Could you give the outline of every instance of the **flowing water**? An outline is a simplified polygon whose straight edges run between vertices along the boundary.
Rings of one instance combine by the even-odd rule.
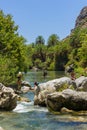
[[[0,126],[5,130],[87,130],[87,114],[83,115],[78,115],[66,114],[62,114],[54,115],[50,113],[47,109],[47,108],[36,106],[33,105],[33,101],[34,95],[32,92],[28,92],[28,93],[23,95],[31,100],[32,101],[28,103],[26,102],[18,102],[18,104],[16,108],[13,111],[9,112],[0,112]],[[46,78],[44,80],[42,73],[42,72],[37,71],[39,72],[30,72],[25,75],[24,76],[25,80],[30,82],[33,87],[33,83],[36,81],[40,83],[45,82],[52,79],[58,78],[64,76],[64,73],[62,72],[48,72],[48,74]]]

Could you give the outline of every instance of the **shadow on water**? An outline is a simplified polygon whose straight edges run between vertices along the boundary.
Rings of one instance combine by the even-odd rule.
[[[44,79],[43,72],[44,71],[32,71],[28,72],[28,73],[24,75],[25,80],[26,80],[32,84],[30,85],[33,85],[35,81],[39,83],[47,82],[47,81],[51,80],[65,76],[65,72],[63,71],[49,71],[48,70],[47,75]]]

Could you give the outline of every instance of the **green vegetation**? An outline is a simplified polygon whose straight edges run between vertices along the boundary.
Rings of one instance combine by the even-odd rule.
[[[56,90],[59,92],[61,92],[66,89],[70,89],[74,90],[74,86],[73,85],[69,85],[66,83],[64,84],[59,88]]]
[[[79,28],[74,29],[69,36],[64,39],[60,41],[58,36],[56,35],[58,34],[53,34],[49,36],[47,43],[45,43],[45,38],[44,40],[43,36],[38,36],[35,41],[35,43],[32,43],[26,44],[26,41],[24,37],[23,36],[19,36],[18,31],[18,27],[13,20],[11,15],[6,15],[2,12],[4,11],[0,11],[0,82],[1,82],[7,85],[15,81],[16,76],[19,71],[26,72],[34,67],[43,70],[43,69],[52,70],[64,71],[66,66],[71,65],[69,64],[74,64],[75,70],[78,74],[78,76],[81,75],[87,75],[86,71],[84,71],[87,67],[87,28],[83,29],[81,27]]]
[[[60,41],[58,36],[56,34],[52,34],[48,39],[47,43],[45,44],[42,42],[38,42],[38,44],[34,43],[30,44],[27,46],[29,51],[29,56],[28,54],[30,60],[28,60],[29,66],[29,68],[32,68],[34,66],[40,69],[44,69],[45,68],[49,70],[53,70],[64,71],[66,66],[73,64],[77,73],[77,77],[81,75],[87,75],[84,71],[87,66],[87,28],[84,29],[80,28],[75,28],[68,37]],[[43,41],[45,41],[43,37],[39,35],[37,39],[42,39],[42,40]],[[41,41],[41,40],[39,40],[37,41]]]
[[[27,55],[26,50],[27,49],[25,43],[26,40],[21,36],[20,37],[17,31],[18,29],[18,25],[17,27],[12,19],[12,16],[10,15],[4,15],[3,11],[0,11],[0,82],[1,82],[6,85],[7,85],[13,81],[15,80],[16,75],[18,72],[19,71],[25,71],[27,68],[27,57],[26,59]]]

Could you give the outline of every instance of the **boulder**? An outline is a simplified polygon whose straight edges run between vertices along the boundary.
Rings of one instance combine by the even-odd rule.
[[[30,91],[30,88],[26,86],[22,86],[24,87],[21,87],[21,91],[22,93],[26,93]]]
[[[13,84],[8,86],[9,87],[13,89],[14,89],[15,93],[18,94],[26,93],[32,90],[32,88],[29,82],[27,81],[21,81],[20,89],[18,89],[18,85],[17,84]]]
[[[75,81],[77,89],[78,90],[80,90],[87,91],[87,77],[83,76],[80,77],[75,80]]]
[[[57,79],[56,79],[48,81],[48,82],[40,84],[39,87],[40,85],[40,89],[41,91],[46,89],[52,92],[54,91],[58,91],[60,88],[64,87],[65,84],[67,84],[69,88],[70,85],[73,85],[74,80],[73,82],[69,77],[62,77]]]
[[[31,86],[29,82],[25,81],[21,81],[21,86],[25,86],[31,88]]]
[[[60,110],[64,107],[70,110],[79,111],[83,110],[87,110],[87,92],[82,92],[78,91],[80,92],[74,90],[68,89],[65,90],[61,92],[56,92],[48,95],[46,101],[47,106],[49,110],[49,111],[53,112],[57,112],[62,111]]]
[[[0,130],[4,130],[1,126],[0,129]]]
[[[53,93],[47,90],[44,90],[42,91],[37,95],[34,96],[34,105],[46,106],[46,102],[45,101],[47,97],[48,94]]]
[[[43,83],[39,84],[39,90],[38,95],[35,94],[34,100],[34,104],[37,105],[46,106],[45,100],[46,100],[48,94],[55,92],[58,92],[61,88],[61,90],[66,88],[64,88],[64,87],[68,88],[72,86],[76,87],[76,86],[75,82],[70,79],[71,78],[66,77],[62,77],[62,78],[52,80],[45,83]],[[37,91],[38,87],[37,88],[35,91]]]
[[[0,109],[3,110],[12,110],[16,107],[17,103],[17,96],[12,88],[6,87],[1,83],[0,84]]]
[[[17,95],[17,100],[21,102],[29,102],[31,101],[27,98],[22,96]]]

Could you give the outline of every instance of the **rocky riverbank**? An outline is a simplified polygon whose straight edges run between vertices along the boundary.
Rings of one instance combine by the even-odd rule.
[[[16,107],[17,103],[17,94],[15,94],[14,90],[12,88],[6,87],[1,83],[0,84],[0,109],[3,110],[12,110]]]
[[[78,111],[83,110],[87,110],[87,77],[83,76],[80,77],[75,80],[72,80],[68,77],[64,77],[48,81],[48,82],[43,83],[39,84],[36,88],[31,90],[31,88],[27,86],[25,86],[21,88],[21,92],[23,92],[23,93],[31,91],[35,93],[34,100],[34,105],[37,105],[44,106],[48,107],[48,110],[52,112],[52,111],[57,112],[61,111],[62,108],[66,108],[70,110]],[[0,82],[0,109],[3,110],[12,110],[16,107],[17,103],[18,100],[30,102],[31,101],[24,98],[22,98],[17,94],[15,92],[12,88],[8,87],[6,87],[2,84]]]
[[[30,100],[24,97],[20,96],[20,94],[25,93],[30,91],[30,87],[26,87],[29,86],[26,84],[29,84],[27,82],[23,82],[24,85],[27,85],[27,86],[22,87],[21,90],[17,90],[16,87],[10,87],[12,86],[8,87],[4,86],[1,82],[0,85],[0,110],[10,111],[14,109],[17,105],[17,101],[21,101],[21,102],[25,101],[26,102],[30,102]]]
[[[62,111],[60,110],[64,107],[70,110],[80,111],[83,110],[87,110],[87,77],[83,76],[79,77],[79,78],[75,80],[71,80],[71,79],[67,77],[63,77],[58,79],[52,80],[45,83],[39,84],[39,90],[37,94],[35,94],[34,99],[34,104],[37,105],[44,106],[48,107],[48,110],[52,112],[57,112]],[[38,90],[38,86],[37,88],[36,92]]]

